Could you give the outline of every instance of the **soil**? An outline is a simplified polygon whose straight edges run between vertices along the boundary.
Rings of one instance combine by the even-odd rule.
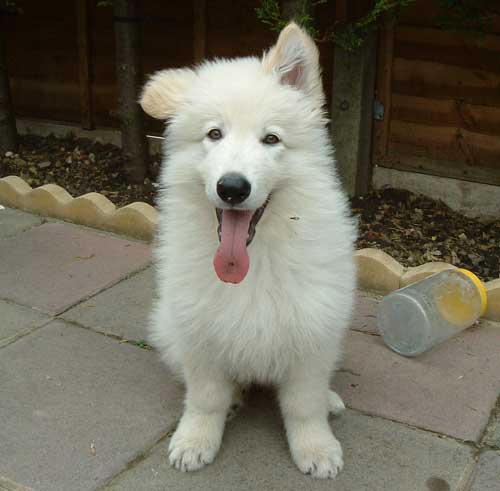
[[[443,261],[472,271],[484,281],[492,280],[500,277],[500,220],[485,222],[465,217],[463,214],[455,212],[443,203],[402,190],[387,189],[373,192],[365,196],[354,198],[352,202],[353,212],[359,216],[359,230],[358,247],[376,247],[385,251],[405,266],[415,266],[433,261]]]
[[[119,207],[139,200],[154,205],[155,188],[151,179],[147,179],[142,184],[128,184],[120,148],[111,144],[104,144],[86,139],[78,139],[71,136],[60,138],[54,136],[42,137],[35,135],[20,136],[18,152],[8,157],[0,155],[0,177],[8,175],[18,175],[34,188],[49,183],[54,183],[64,188],[74,197],[90,192],[98,192],[106,196]],[[154,174],[159,159],[151,158],[150,173]]]
[[[432,261],[443,261],[472,270],[484,281],[500,278],[500,219],[487,223],[466,217],[453,211],[441,202],[400,190],[387,189],[352,199],[353,213],[358,217],[359,229],[358,247],[376,247],[385,251],[405,266],[415,266]],[[159,163],[159,156],[151,156],[150,177],[140,184],[128,184],[120,150],[117,146],[71,137],[62,138],[27,135],[20,137],[20,147],[17,153],[0,156],[0,177],[17,174],[34,187],[49,183],[59,184],[74,196],[96,191],[104,195],[120,207],[138,200],[154,205],[157,187],[155,181]]]

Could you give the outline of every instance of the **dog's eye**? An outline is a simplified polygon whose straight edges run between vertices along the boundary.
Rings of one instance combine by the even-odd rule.
[[[209,138],[214,141],[218,140],[222,138],[222,134],[221,130],[217,129],[218,128],[214,128],[210,130],[207,135],[208,137]]]
[[[280,140],[278,136],[274,134],[268,134],[263,138],[262,142],[267,145],[274,145],[280,142]]]

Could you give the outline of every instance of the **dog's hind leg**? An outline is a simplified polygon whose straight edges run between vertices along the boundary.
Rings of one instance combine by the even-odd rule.
[[[341,414],[346,408],[344,403],[339,395],[334,391],[330,389],[328,392],[328,405],[330,413],[336,416]]]

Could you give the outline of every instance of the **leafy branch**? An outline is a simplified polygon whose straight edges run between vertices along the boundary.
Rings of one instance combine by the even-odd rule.
[[[415,0],[376,0],[374,8],[359,20],[353,23],[350,23],[337,30],[333,30],[326,40],[332,41],[344,49],[350,51],[360,48],[363,44],[365,38],[368,33],[378,28],[383,17],[396,18],[399,12],[400,8],[408,6],[415,2]]]
[[[278,0],[261,0],[261,5],[255,9],[258,18],[265,24],[269,26],[272,31],[277,32],[281,31],[288,24],[288,19],[283,17]],[[317,0],[312,2],[309,0],[297,0],[295,10],[294,18],[297,23],[306,28],[311,35],[316,38],[319,34],[318,30],[314,26],[314,20],[311,14],[311,6],[326,4],[328,0]]]
[[[378,28],[382,20],[388,18],[397,18],[401,9],[415,3],[415,0],[376,0],[372,9],[364,16],[355,22],[345,23],[337,22],[320,34],[314,24],[314,19],[311,13],[312,7],[327,3],[328,0],[311,1],[305,0],[298,0],[296,10],[295,21],[305,28],[317,42],[333,42],[346,50],[351,51],[361,47],[367,34]],[[481,35],[488,31],[494,18],[500,14],[499,0],[435,0],[441,12],[434,19],[434,24],[442,29]],[[281,12],[279,0],[261,0],[261,4],[256,10],[257,17],[274,31],[280,31],[288,22]]]

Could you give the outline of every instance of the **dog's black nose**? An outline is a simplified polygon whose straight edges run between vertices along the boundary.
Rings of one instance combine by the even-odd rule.
[[[221,177],[217,183],[217,192],[220,198],[225,202],[232,205],[240,204],[251,194],[251,185],[245,177],[237,173],[227,173]]]

